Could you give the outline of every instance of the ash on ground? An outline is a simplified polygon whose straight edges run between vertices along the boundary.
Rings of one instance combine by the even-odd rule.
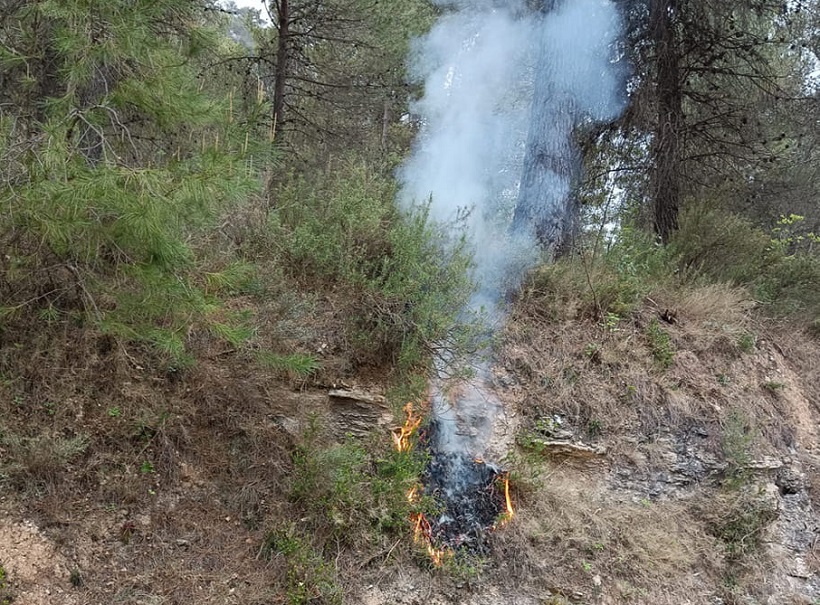
[[[436,422],[429,427],[429,433],[432,437],[428,442],[431,458],[422,478],[425,494],[434,498],[441,508],[437,516],[428,518],[431,529],[431,540],[436,546],[485,554],[488,550],[487,531],[495,526],[506,510],[504,487],[506,473],[493,465],[473,458],[467,453],[439,451],[435,447]]]

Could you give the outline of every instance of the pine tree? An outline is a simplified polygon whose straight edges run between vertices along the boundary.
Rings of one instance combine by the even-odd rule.
[[[183,336],[195,318],[207,318],[219,304],[201,288],[195,243],[198,234],[222,212],[254,191],[259,181],[249,162],[258,145],[247,133],[254,114],[236,120],[229,96],[217,98],[202,93],[196,66],[218,50],[218,38],[209,29],[197,4],[183,0],[135,3],[124,0],[47,0],[40,2],[15,2],[4,12],[2,24],[0,150],[4,168],[0,196],[0,239],[6,258],[0,264],[2,306],[10,313],[31,304],[68,311],[79,300],[88,318],[115,335],[154,342],[176,360],[184,356]],[[256,113],[267,111],[260,102]]]

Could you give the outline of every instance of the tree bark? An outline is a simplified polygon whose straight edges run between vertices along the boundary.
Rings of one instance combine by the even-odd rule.
[[[580,172],[580,154],[571,137],[575,123],[575,109],[571,98],[557,90],[555,82],[555,59],[548,50],[546,44],[541,44],[536,70],[530,124],[518,199],[514,213],[512,227],[513,233],[528,233],[534,236],[546,253],[554,257],[564,254],[570,249],[577,222],[576,216],[580,207],[574,193]],[[561,5],[560,0],[543,0],[538,7],[544,17]]]
[[[277,5],[277,20],[276,27],[278,37],[274,81],[273,114],[273,124],[270,132],[273,139],[284,124],[284,115],[287,80],[289,76],[290,53],[291,49],[290,30],[291,18],[289,0],[278,0]]]
[[[682,88],[680,78],[679,56],[676,43],[675,22],[678,11],[678,0],[651,0],[650,11],[650,27],[656,50],[656,84],[657,120],[653,150],[652,192],[654,209],[654,230],[664,243],[668,242],[672,234],[678,227],[678,216],[681,204],[681,179],[682,171],[681,148],[681,136],[683,128]]]

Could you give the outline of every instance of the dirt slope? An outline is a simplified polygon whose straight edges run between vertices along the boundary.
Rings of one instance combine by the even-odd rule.
[[[757,319],[744,297],[728,290],[698,290],[666,301],[655,297],[630,318],[603,322],[572,314],[548,318],[519,302],[495,363],[496,391],[507,407],[498,439],[516,442],[507,462],[513,470],[517,517],[493,538],[493,553],[484,563],[433,570],[406,533],[390,534],[379,545],[339,546],[324,553],[325,567],[338,580],[345,603],[598,604],[814,603],[820,599],[819,562],[814,549],[818,531],[820,347],[810,334]],[[380,442],[389,444],[390,417],[381,406],[368,416],[327,396],[342,381],[374,394],[387,389],[373,372],[365,383],[348,374],[322,384],[292,384],[237,359],[214,358],[183,377],[154,374],[128,354],[68,333],[62,346],[35,345],[13,358],[6,354],[2,395],[0,562],[6,575],[0,597],[21,604],[339,603],[339,595],[293,592],[293,562],[283,555],[261,556],[270,528],[284,519],[298,529],[301,522],[286,490],[300,438],[315,419],[337,436],[371,418]]]

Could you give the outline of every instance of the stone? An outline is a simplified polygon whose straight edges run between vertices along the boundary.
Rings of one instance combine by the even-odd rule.
[[[586,459],[603,456],[606,456],[606,448],[599,446],[586,445],[581,442],[573,442],[561,440],[550,440],[534,439],[533,444],[536,448],[547,454]]]
[[[394,419],[388,408],[385,397],[357,389],[344,390],[340,389],[333,389],[328,392],[332,411],[335,417],[340,435],[349,434],[360,437],[377,428],[383,428],[392,424]]]

